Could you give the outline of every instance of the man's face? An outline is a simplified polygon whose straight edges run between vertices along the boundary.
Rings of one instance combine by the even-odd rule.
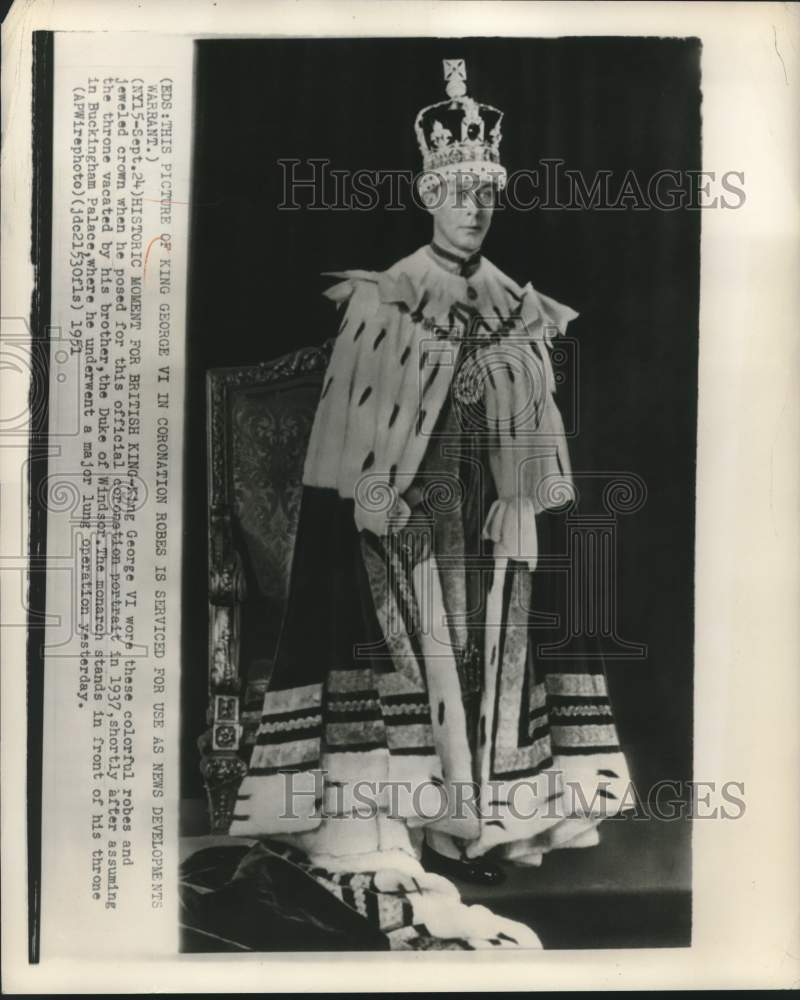
[[[495,192],[493,183],[481,180],[474,174],[464,174],[441,181],[439,188],[433,191],[429,209],[434,221],[434,240],[445,249],[466,255],[471,255],[479,251],[490,227],[494,206]]]

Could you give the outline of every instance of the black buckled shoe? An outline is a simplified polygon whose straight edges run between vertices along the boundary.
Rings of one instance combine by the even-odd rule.
[[[467,882],[486,885],[499,885],[505,880],[506,876],[502,868],[497,864],[485,858],[467,859],[458,859],[445,856],[424,845],[421,862],[425,870],[445,877]]]

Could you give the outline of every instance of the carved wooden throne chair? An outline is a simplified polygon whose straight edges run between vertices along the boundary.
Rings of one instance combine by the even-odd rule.
[[[212,833],[227,833],[239,785],[245,773],[260,719],[264,693],[269,681],[285,607],[302,487],[302,474],[308,439],[333,341],[319,347],[305,348],[271,362],[210,370],[207,379],[209,557],[209,624],[208,729],[200,741],[201,769],[207,793]]]

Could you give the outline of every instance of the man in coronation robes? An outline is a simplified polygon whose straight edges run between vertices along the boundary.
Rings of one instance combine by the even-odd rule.
[[[603,668],[597,657],[548,663],[536,651],[551,635],[539,623],[552,605],[553,575],[536,569],[540,551],[556,551],[558,516],[571,487],[570,465],[550,357],[551,344],[577,313],[502,273],[480,253],[506,173],[500,163],[501,111],[467,97],[464,61],[445,60],[446,100],[421,110],[415,125],[424,165],[418,188],[433,221],[433,240],[384,272],[346,271],[327,293],[343,314],[311,433],[286,616],[249,770],[240,789],[231,835],[256,837],[300,863],[320,883],[378,927],[392,948],[539,947],[534,930],[477,906],[466,906],[447,875],[486,882],[503,877],[499,864],[538,865],[551,849],[590,847],[598,842],[598,823],[623,800],[629,777],[610,708]]]

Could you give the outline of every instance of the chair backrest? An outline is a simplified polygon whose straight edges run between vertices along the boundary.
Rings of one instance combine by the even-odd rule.
[[[271,362],[209,370],[207,375],[209,558],[212,617],[210,694],[239,695],[244,740],[234,748],[246,751],[260,715],[264,689],[268,683],[285,608],[302,488],[302,475],[308,439],[332,345],[332,341],[320,347],[305,348]],[[214,604],[223,607],[226,618],[214,626]]]

